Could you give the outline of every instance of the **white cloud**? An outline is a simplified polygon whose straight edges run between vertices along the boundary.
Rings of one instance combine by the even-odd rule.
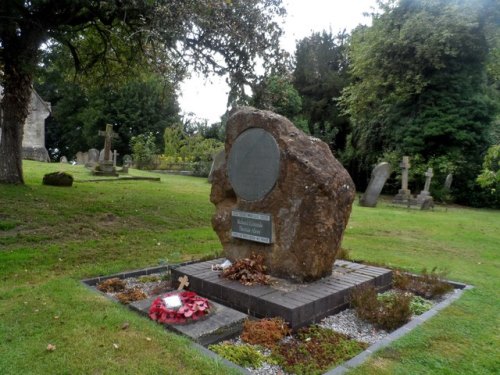
[[[309,36],[314,31],[330,30],[335,34],[345,28],[348,32],[361,23],[366,25],[370,19],[363,16],[363,12],[370,12],[371,8],[376,6],[376,0],[285,0],[284,3],[288,13],[283,26],[285,34],[281,44],[289,53],[294,53],[296,40]],[[192,78],[185,81],[181,86],[181,96],[179,100],[183,113],[193,113],[201,119],[207,119],[211,122],[217,122],[226,109],[227,95],[229,90],[223,77],[210,77],[206,79],[193,74]]]

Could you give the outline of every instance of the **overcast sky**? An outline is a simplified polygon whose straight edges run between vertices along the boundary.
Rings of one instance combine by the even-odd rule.
[[[335,34],[345,28],[348,32],[360,23],[365,24],[369,23],[369,19],[363,16],[363,12],[368,12],[376,5],[376,0],[283,0],[287,11],[284,27],[285,34],[282,40],[282,47],[292,54],[294,53],[296,40],[309,36],[314,31],[330,30]],[[182,84],[179,101],[183,113],[194,113],[199,119],[207,119],[210,123],[219,121],[226,108],[228,88],[223,78],[213,76],[207,79],[194,76]]]

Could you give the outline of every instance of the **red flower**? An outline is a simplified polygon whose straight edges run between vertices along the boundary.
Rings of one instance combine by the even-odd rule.
[[[210,306],[207,299],[199,296],[195,293],[190,291],[184,291],[180,292],[174,292],[162,295],[154,300],[149,310],[149,315],[151,319],[161,323],[174,324],[180,324],[185,323],[191,320],[197,320],[209,314],[210,310]],[[183,305],[177,310],[167,308],[163,300],[166,297],[172,296],[178,295]]]

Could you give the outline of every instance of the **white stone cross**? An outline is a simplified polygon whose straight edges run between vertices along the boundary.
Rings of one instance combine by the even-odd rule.
[[[430,188],[430,186],[431,180],[433,176],[433,169],[429,167],[425,174],[426,178],[425,185],[423,190],[428,192]]]
[[[407,156],[403,156],[403,159],[401,163],[400,162],[400,166],[402,169],[402,190],[408,190],[408,174],[410,166],[411,166],[409,162],[409,157]]]
[[[111,160],[111,143],[113,138],[115,139],[119,138],[117,133],[114,133],[112,129],[114,125],[108,124],[106,126],[106,131],[103,131],[99,130],[98,133],[99,136],[104,136],[105,138],[104,151],[104,160],[107,161]]]
[[[117,157],[119,154],[116,149],[113,152],[113,166],[116,167],[117,163]]]

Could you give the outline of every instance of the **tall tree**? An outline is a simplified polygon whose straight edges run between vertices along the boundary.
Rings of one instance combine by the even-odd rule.
[[[0,4],[0,65],[3,71],[0,80],[4,88],[4,96],[1,103],[2,117],[1,123],[2,135],[0,143],[0,183],[23,183],[21,152],[23,125],[27,112],[35,68],[40,59],[41,45],[61,44],[70,50],[77,72],[94,69],[105,76],[110,72],[117,72],[116,66],[126,72],[131,62],[153,64],[165,75],[183,71],[188,64],[205,73],[211,70],[221,74],[228,73],[231,79],[233,96],[252,77],[255,58],[260,55],[268,65],[279,55],[278,40],[282,32],[275,17],[285,13],[280,0],[161,0],[153,2],[146,0],[35,0],[31,1],[15,0],[3,0]]]
[[[322,33],[315,33],[297,42],[295,55],[294,85],[301,96],[303,104],[302,113],[308,124],[309,133],[325,141],[335,150],[342,150],[345,146],[345,140],[349,131],[349,119],[342,114],[338,101],[343,89],[348,83],[348,36],[344,31],[335,36],[330,32],[323,31]]]
[[[275,74],[265,78],[258,84],[253,87],[253,96],[250,104],[258,108],[259,108],[273,111],[287,117],[291,120],[301,112],[302,108],[302,101],[298,92],[293,86],[292,77],[286,74],[280,75]]]
[[[480,165],[481,155],[488,143],[486,138],[495,110],[486,85],[485,63],[489,52],[489,47],[485,37],[485,19],[488,9],[481,6],[493,3],[479,0],[402,0],[379,2],[381,13],[373,15],[372,27],[360,27],[353,32],[350,52],[352,83],[344,92],[343,101],[352,120],[353,128],[346,158],[356,181],[361,185],[372,166],[384,152],[391,151],[401,154],[420,155],[424,162],[445,156],[457,166],[455,181],[473,181],[475,175],[469,171]]]

